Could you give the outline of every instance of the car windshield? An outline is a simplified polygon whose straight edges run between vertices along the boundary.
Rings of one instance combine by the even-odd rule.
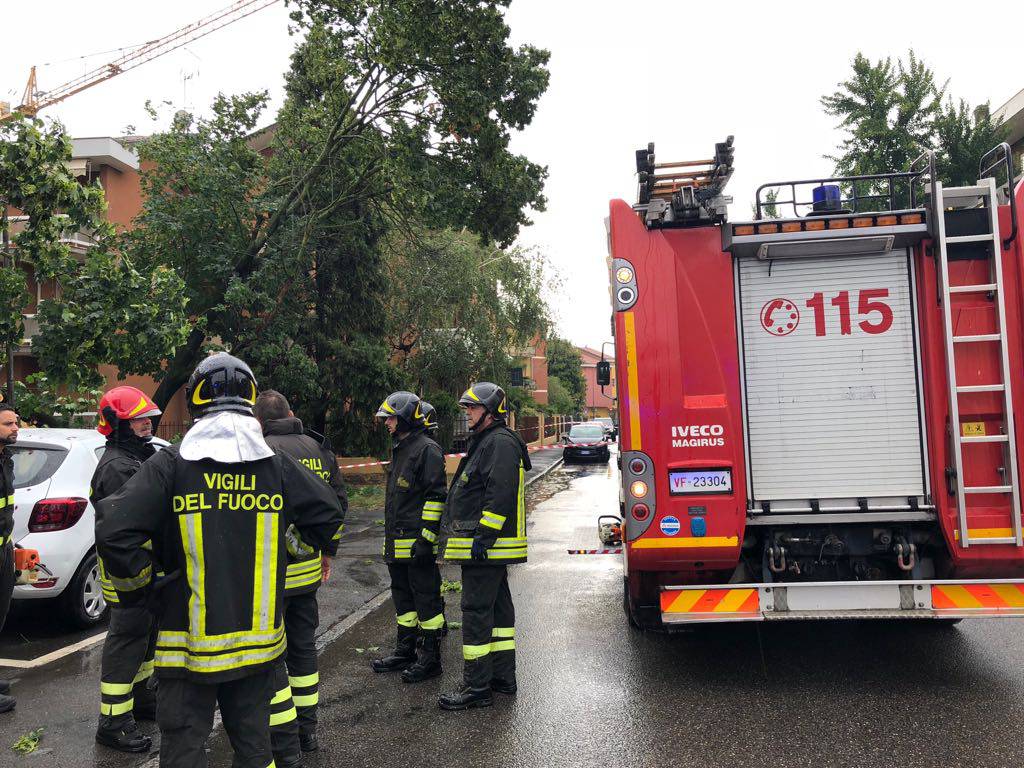
[[[570,438],[601,438],[603,435],[603,428],[599,425],[587,424],[585,425],[577,425],[572,427],[569,434]]]
[[[49,479],[63,462],[68,454],[67,450],[55,447],[46,447],[26,445],[13,445],[6,447],[13,459],[14,471],[14,487],[18,489],[36,485]]]

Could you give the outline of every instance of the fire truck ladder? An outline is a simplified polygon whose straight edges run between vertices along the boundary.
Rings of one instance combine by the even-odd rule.
[[[948,386],[950,394],[950,419],[955,467],[955,482],[959,516],[959,542],[962,547],[985,544],[1008,544],[1023,545],[1018,471],[1006,330],[1005,296],[1001,255],[1003,247],[999,229],[995,178],[980,179],[976,186],[943,188],[939,181],[934,184],[933,201],[936,226],[936,241],[940,263],[946,348]],[[976,494],[1000,494],[1010,496],[1011,536],[974,538],[969,535],[967,497]],[[994,334],[954,335],[951,294],[986,293],[994,295],[997,311],[998,329]],[[1004,429],[999,435],[964,436],[960,420],[959,399],[962,395],[981,392],[1002,393]],[[959,385],[956,378],[956,350],[963,345],[994,342],[999,345],[1002,382],[979,385]],[[1009,483],[989,486],[969,486],[964,484],[963,453],[965,447],[976,443],[1000,443],[1003,449],[1003,477]],[[949,246],[968,243],[982,245],[990,254],[988,283],[951,286],[949,279]],[[984,210],[987,214],[987,233],[946,236],[947,212],[960,209]]]

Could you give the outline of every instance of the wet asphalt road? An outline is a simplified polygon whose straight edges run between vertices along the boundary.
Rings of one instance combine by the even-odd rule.
[[[94,744],[94,735],[98,711],[98,687],[102,642],[34,670],[0,669],[0,678],[11,679],[18,702],[16,711],[0,715],[0,767],[24,765],[66,768],[131,768],[156,763],[151,754],[125,755]],[[352,508],[349,513],[338,556],[333,562],[332,578],[319,591],[321,642],[335,635],[345,619],[388,588],[387,569],[380,559],[383,530],[380,524],[383,510]],[[32,659],[105,632],[105,625],[88,632],[70,632],[50,601],[27,601],[11,615],[0,637],[0,658]],[[20,756],[9,748],[18,737],[40,727],[46,728],[39,751],[29,756]],[[560,460],[560,450],[554,449],[534,454],[535,469],[530,475],[537,477]],[[142,722],[140,728],[154,737],[154,755],[159,737],[154,723]]]
[[[615,459],[606,466],[561,466],[530,489],[530,562],[513,568],[512,588],[517,608],[519,692],[515,698],[498,696],[494,707],[459,714],[437,710],[436,695],[458,685],[462,666],[457,630],[444,643],[445,676],[414,687],[369,671],[366,648],[392,643],[395,618],[389,601],[326,649],[321,659],[321,753],[306,760],[306,766],[490,766],[533,768],[560,766],[814,766],[1017,766],[1024,756],[1020,733],[1024,718],[1024,624],[1013,621],[967,621],[954,628],[935,627],[922,622],[729,625],[670,635],[631,631],[621,611],[621,567],[616,556],[568,556],[564,550],[596,522],[596,514],[616,511]],[[214,739],[212,765],[230,765],[224,737]]]
[[[444,643],[445,676],[417,686],[404,685],[397,676],[376,676],[367,666],[374,646],[385,650],[393,640],[394,616],[389,600],[331,643],[321,655],[321,752],[306,759],[306,766],[489,766],[537,768],[552,766],[944,766],[1018,766],[1024,754],[1019,733],[1024,722],[1024,624],[1014,621],[967,621],[952,629],[924,623],[804,623],[710,627],[669,635],[629,630],[621,610],[621,569],[615,556],[568,556],[565,549],[584,543],[599,514],[616,510],[615,460],[606,465],[561,466],[530,488],[530,563],[512,568],[519,652],[519,694],[514,698],[497,696],[495,707],[462,714],[437,710],[436,694],[457,686],[461,673],[460,633],[455,629]],[[79,766],[132,766],[144,763],[92,746],[95,667],[88,654],[76,654],[35,677],[49,692],[46,697],[23,696],[41,715],[25,719],[21,702],[16,729],[0,718],[0,765]],[[87,689],[90,716],[60,726],[50,754],[20,759],[6,747],[19,734],[76,705]],[[211,738],[211,766],[230,766],[230,752],[222,731]],[[456,599],[449,595],[449,620],[460,620]],[[458,578],[458,568],[450,568],[445,577]]]

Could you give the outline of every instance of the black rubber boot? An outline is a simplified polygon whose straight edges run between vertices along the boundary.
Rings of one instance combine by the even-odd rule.
[[[274,765],[278,768],[297,768],[303,764],[303,758],[301,752],[292,754],[285,755],[274,753]]]
[[[509,695],[515,695],[517,691],[517,684],[514,679],[508,680],[501,678],[493,678],[490,684],[491,691]]]
[[[412,665],[416,660],[416,651],[417,635],[415,627],[400,626],[395,650],[392,654],[380,659],[374,659],[371,664],[373,671],[379,673],[383,673],[403,670]]]
[[[6,680],[0,679],[0,695],[9,695],[11,690],[11,686],[10,682]]]
[[[303,752],[313,752],[318,751],[319,748],[317,732],[313,732],[304,734],[300,732],[299,737],[300,747]]]
[[[142,682],[135,685],[133,689],[133,696],[134,700],[133,711],[134,718],[137,720],[143,720],[156,721],[156,693],[155,688],[150,688],[147,682]]]
[[[438,700],[439,707],[444,710],[457,711],[490,706],[494,703],[490,688],[477,689],[464,687],[458,691],[448,694],[442,694]]]
[[[101,715],[95,738],[96,742],[100,744],[122,752],[137,753],[149,751],[152,744],[150,737],[143,734],[139,731],[134,719],[131,715],[114,717]]]
[[[415,663],[403,671],[401,676],[404,683],[418,683],[441,675],[442,671],[439,638],[438,632],[424,632],[420,644],[418,657]]]
[[[14,697],[0,693],[0,714],[14,710],[16,706],[16,700]]]

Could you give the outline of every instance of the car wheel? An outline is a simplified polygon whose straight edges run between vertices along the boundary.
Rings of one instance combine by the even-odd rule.
[[[99,569],[95,552],[91,550],[83,560],[71,581],[60,597],[63,615],[71,625],[79,629],[89,629],[102,621],[107,611],[107,606],[99,580]]]

